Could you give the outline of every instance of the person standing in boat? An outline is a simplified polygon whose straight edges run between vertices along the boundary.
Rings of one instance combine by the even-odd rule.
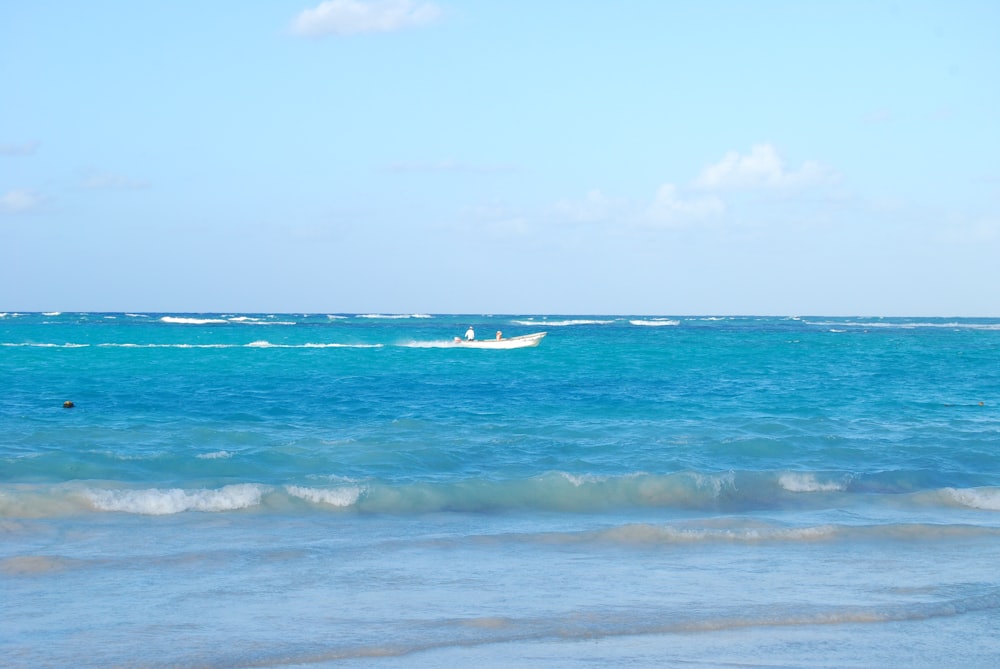
[[[496,333],[496,340],[499,341],[502,339],[502,331],[498,330]]]
[[[470,341],[474,340],[475,336],[474,330],[472,326],[470,326],[466,332],[465,335],[466,340]]]

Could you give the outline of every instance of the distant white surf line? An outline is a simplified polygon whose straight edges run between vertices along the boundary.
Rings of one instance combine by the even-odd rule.
[[[434,317],[428,314],[388,314],[370,313],[368,314],[358,314],[356,318],[377,319],[388,319],[392,320],[401,319],[409,319],[413,318],[418,319],[429,319]]]
[[[801,321],[807,325],[833,327],[901,329],[935,328],[942,329],[1000,330],[1000,323],[971,323],[955,321],[942,322],[910,321],[896,321],[845,320],[841,321]]]
[[[515,320],[511,321],[513,324],[532,327],[539,326],[563,327],[583,325],[599,325],[612,324],[617,321],[613,319],[608,320],[586,319],[547,320],[536,320],[531,319],[527,320]]]
[[[293,321],[276,321],[246,316],[237,316],[224,318],[204,317],[206,318],[170,316],[163,316],[159,320],[164,323],[188,325],[229,324],[272,325],[296,325],[297,323]]]
[[[277,321],[254,317],[246,316],[234,316],[226,319],[228,322],[240,324],[263,325],[297,325],[297,322],[293,321]]]
[[[629,321],[631,325],[638,326],[654,327],[671,326],[676,326],[680,325],[680,321],[678,320],[662,318],[656,318],[652,319],[634,319]]]
[[[200,318],[186,317],[164,316],[159,320],[164,323],[181,324],[201,325],[204,324],[224,324],[228,322],[227,320],[219,318]]]

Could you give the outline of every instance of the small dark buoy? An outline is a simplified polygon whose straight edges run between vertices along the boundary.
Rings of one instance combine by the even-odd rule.
[[[71,401],[65,401],[63,404],[63,408],[74,408],[75,404]]]

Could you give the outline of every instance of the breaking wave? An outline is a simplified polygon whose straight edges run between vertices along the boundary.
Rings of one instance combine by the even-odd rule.
[[[979,488],[969,488],[963,489],[945,488],[942,492],[947,498],[962,506],[977,509],[993,511],[1000,511],[1000,488],[994,487],[983,487]]]
[[[316,504],[321,504],[336,507],[349,507],[356,504],[364,489],[357,486],[330,489],[296,486],[285,486],[286,491],[292,496]]]
[[[780,475],[778,481],[780,486],[784,489],[791,492],[831,492],[842,491],[846,489],[846,483],[839,481],[820,481],[815,473],[785,473]]]
[[[673,326],[681,325],[679,320],[660,318],[654,319],[633,319],[629,321],[631,325],[638,326],[654,327]]]
[[[225,319],[217,318],[200,318],[190,317],[164,316],[159,320],[164,323],[179,324],[201,325],[208,324],[223,324],[229,322]]]
[[[84,495],[98,511],[114,511],[147,515],[163,515],[191,511],[214,512],[239,510],[258,505],[269,488],[255,484],[236,484],[217,489],[200,489],[196,490],[174,489],[117,490],[107,489],[87,490]]]

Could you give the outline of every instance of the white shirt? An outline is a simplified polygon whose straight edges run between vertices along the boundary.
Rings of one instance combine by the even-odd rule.
[[[465,336],[467,340],[473,340],[475,336],[473,328],[470,326],[467,331],[466,330]]]

